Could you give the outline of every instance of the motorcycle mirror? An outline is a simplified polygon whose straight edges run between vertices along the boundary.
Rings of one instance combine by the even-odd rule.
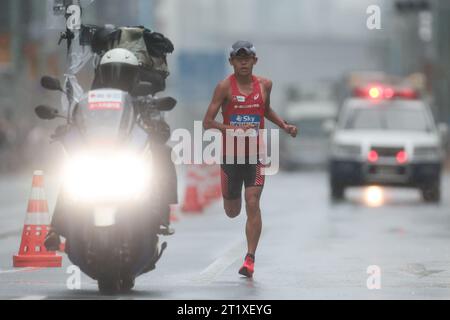
[[[35,110],[36,115],[41,119],[46,120],[52,120],[58,117],[60,115],[59,114],[58,110],[48,106],[41,105],[41,106],[36,107]]]
[[[132,96],[137,97],[147,96],[152,94],[153,92],[153,85],[149,82],[140,82],[140,83],[136,85],[133,89],[131,93]]]
[[[157,100],[156,100],[155,104],[156,108],[160,111],[164,111],[165,112],[173,110],[177,104],[177,100],[171,97],[167,97],[165,98],[161,98]]]
[[[55,91],[63,91],[59,80],[58,79],[47,76],[45,76],[41,78],[41,86],[44,88],[48,90]]]

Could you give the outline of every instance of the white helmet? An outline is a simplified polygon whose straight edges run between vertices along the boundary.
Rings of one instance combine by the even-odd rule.
[[[139,62],[136,56],[131,51],[121,48],[116,48],[105,53],[100,62],[97,75],[100,82],[100,87],[118,89],[124,91],[130,92],[139,79]]]
[[[102,65],[110,63],[120,63],[127,64],[135,66],[138,66],[139,64],[137,57],[130,51],[126,49],[121,48],[117,48],[109,51],[105,53],[100,62],[100,65]]]

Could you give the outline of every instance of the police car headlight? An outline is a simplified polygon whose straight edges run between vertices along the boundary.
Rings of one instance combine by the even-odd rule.
[[[429,158],[435,159],[440,158],[441,154],[441,152],[440,148],[431,146],[429,147],[416,147],[414,150],[414,156],[418,158],[424,158],[431,159]]]
[[[336,157],[358,157],[362,154],[362,150],[361,146],[356,145],[352,145],[338,144],[339,145],[334,145],[332,148],[332,155]]]

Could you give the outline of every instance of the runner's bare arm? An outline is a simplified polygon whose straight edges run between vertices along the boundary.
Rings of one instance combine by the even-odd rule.
[[[297,136],[298,132],[298,128],[292,125],[290,125],[279,116],[271,107],[271,96],[273,85],[272,81],[267,79],[263,79],[263,84],[265,88],[267,94],[266,95],[266,108],[265,117],[283,130],[290,135],[295,138]]]
[[[228,130],[234,130],[239,128],[230,125],[226,125],[215,120],[223,104],[225,103],[229,89],[226,81],[222,81],[216,88],[211,102],[209,106],[203,122],[204,130],[214,129],[218,129],[224,133]],[[245,126],[240,129],[247,129]]]

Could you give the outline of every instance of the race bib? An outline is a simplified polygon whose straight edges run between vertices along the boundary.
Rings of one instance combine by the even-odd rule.
[[[235,132],[234,136],[257,136],[259,131],[261,120],[260,116],[258,115],[232,115],[230,121],[231,126],[235,126],[239,127],[249,125],[253,125],[255,130],[255,134],[253,135],[249,135],[249,133],[241,132]]]

